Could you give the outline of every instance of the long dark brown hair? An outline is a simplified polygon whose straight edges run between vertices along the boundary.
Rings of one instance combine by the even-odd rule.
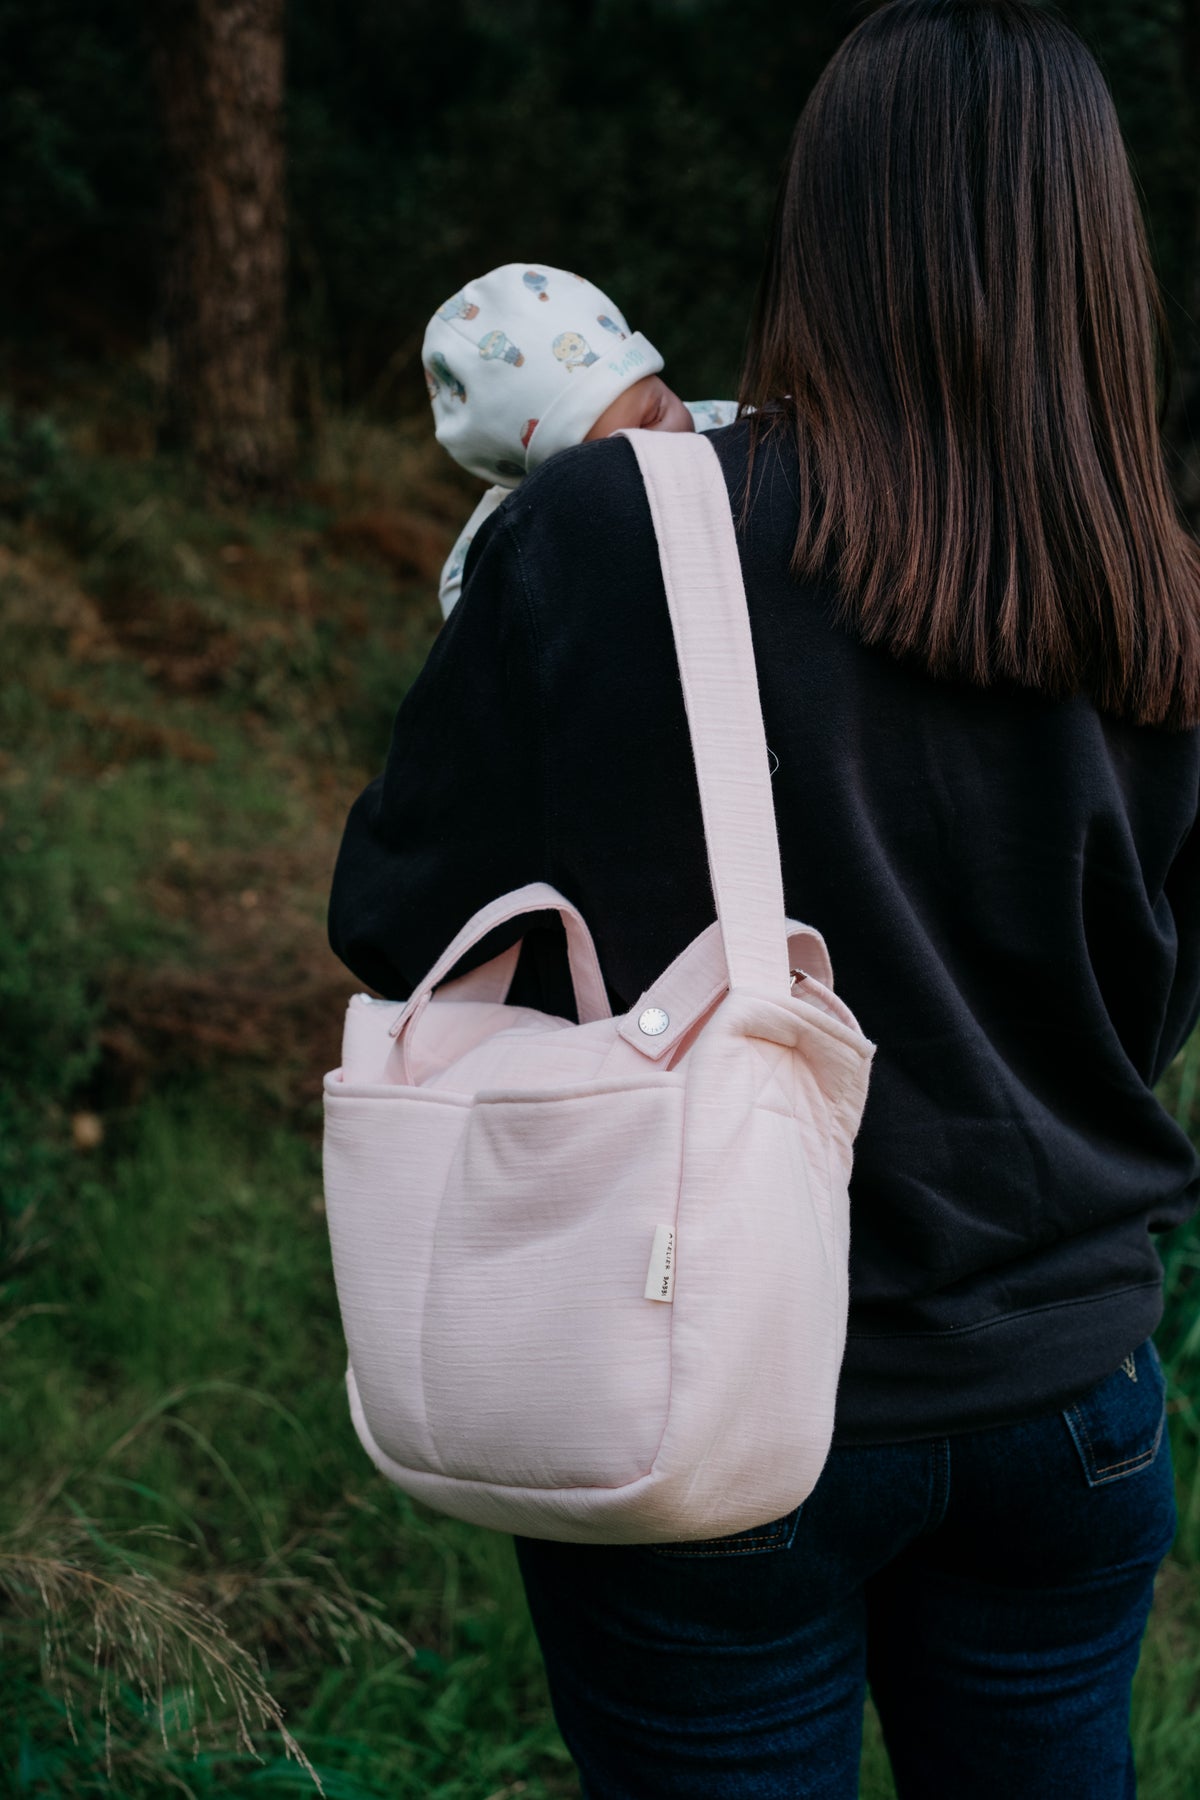
[[[1167,332],[1126,154],[1108,87],[1087,48],[1055,14],[1020,0],[893,0],[865,20],[834,55],[800,116],[783,180],[739,398],[756,409],[751,450],[790,424],[798,441],[800,516],[793,566],[796,575],[833,575],[846,619],[866,641],[918,659],[929,671],[985,685],[1007,680],[1052,695],[1088,692],[1101,709],[1148,725],[1200,723],[1200,551],[1179,518],[1164,467],[1156,403]]]

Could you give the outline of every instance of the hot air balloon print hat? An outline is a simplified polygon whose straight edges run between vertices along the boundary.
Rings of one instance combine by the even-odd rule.
[[[633,332],[612,300],[593,284],[569,272],[533,264],[511,262],[469,282],[439,307],[426,328],[422,357],[438,440],[459,464],[490,483],[512,488],[555,452],[581,442],[608,406],[637,381],[662,370],[663,358],[642,334]]]

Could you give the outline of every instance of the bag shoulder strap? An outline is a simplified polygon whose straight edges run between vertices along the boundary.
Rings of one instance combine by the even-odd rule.
[[[740,562],[726,484],[719,460],[705,435],[626,431],[643,477],[657,539],[696,768],[710,872],[730,986],[788,995],[789,963],[778,837],[755,663]]]

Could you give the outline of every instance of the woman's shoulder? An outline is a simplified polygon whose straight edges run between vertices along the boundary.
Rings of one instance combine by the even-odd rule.
[[[633,447],[627,438],[618,435],[565,449],[528,476],[507,502],[503,514],[525,555],[557,562],[565,558],[574,566],[587,557],[602,557],[614,575],[640,570],[649,558],[657,570],[657,546],[646,493]],[[744,422],[705,435],[712,441],[732,491],[745,462]]]
[[[503,520],[527,598],[546,635],[589,631],[603,623],[606,629],[627,607],[652,602],[656,588],[661,593],[657,542],[644,487],[632,448],[624,439],[610,438],[563,450],[527,477],[502,509]]]
[[[507,513],[510,524],[526,531],[540,527],[551,533],[561,530],[571,533],[620,522],[645,494],[631,444],[620,436],[580,444],[557,453],[528,476],[513,495]]]
[[[541,508],[559,522],[591,520],[604,523],[621,522],[644,491],[633,447],[627,436],[620,434],[575,446],[558,453],[522,481],[508,509],[510,519]],[[738,421],[702,435],[715,449],[728,474],[747,460],[748,422]]]

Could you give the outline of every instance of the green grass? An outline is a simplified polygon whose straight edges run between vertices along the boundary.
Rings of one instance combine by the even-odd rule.
[[[133,423],[128,453],[95,453],[95,402],[61,427],[0,418],[0,617],[9,654],[0,676],[0,1393],[0,1791],[22,1796],[266,1796],[315,1791],[282,1734],[289,1730],[332,1800],[564,1800],[578,1789],[557,1734],[508,1539],[435,1518],[377,1478],[351,1431],[342,1382],[344,1359],[320,1198],[319,1073],[336,1060],[340,1001],[354,986],[323,945],[323,906],[341,818],[378,757],[395,703],[436,629],[432,573],[467,507],[418,432],[334,421],[310,480],[286,507],[239,510],[211,502],[185,471],[149,458]],[[1192,1228],[1168,1246],[1168,1311],[1163,1330],[1182,1521],[1138,1672],[1133,1723],[1144,1800],[1189,1800],[1200,1791],[1200,1416],[1200,1235]],[[1200,1122],[1200,1039],[1172,1070],[1163,1092],[1191,1130]],[[867,1708],[862,1800],[893,1794],[877,1723]]]
[[[341,1378],[345,1358],[333,1299],[314,1146],[283,1126],[271,1130],[233,1112],[220,1089],[151,1096],[119,1130],[104,1172],[88,1174],[51,1224],[29,1300],[51,1292],[56,1312],[30,1312],[10,1336],[3,1369],[8,1516],[28,1538],[65,1517],[104,1521],[153,1551],[152,1568],[217,1610],[235,1642],[254,1644],[268,1665],[271,1688],[313,1764],[355,1781],[329,1792],[478,1798],[523,1778],[530,1794],[552,1794],[562,1767],[507,1540],[430,1520],[375,1478],[350,1429]],[[95,1732],[68,1750],[57,1708],[25,1667],[20,1707],[6,1703],[0,1745],[11,1721],[40,1755],[57,1743],[55,1773],[18,1786],[19,1793],[90,1793],[100,1765]],[[285,1791],[293,1776],[280,1765],[269,1780],[226,1747],[195,1766],[184,1743],[163,1764],[198,1794]],[[126,1793],[159,1793],[157,1761],[142,1786],[136,1751],[151,1729],[133,1695],[116,1705]],[[370,1600],[405,1643],[380,1642],[369,1626]],[[330,1605],[342,1594],[354,1602],[343,1618]]]

